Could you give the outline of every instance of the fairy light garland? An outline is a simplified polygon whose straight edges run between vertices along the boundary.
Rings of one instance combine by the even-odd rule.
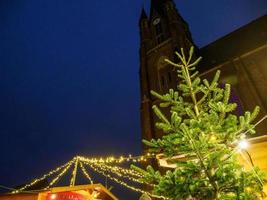
[[[85,161],[91,163],[115,163],[132,162],[141,162],[145,161],[149,158],[151,158],[155,157],[155,154],[147,153],[149,154],[138,156],[132,156],[130,153],[130,155],[126,157],[122,156],[118,157],[117,158],[112,156],[105,158],[88,158],[80,156],[79,158],[83,161]]]
[[[126,175],[116,171],[114,169],[110,168],[106,165],[103,165],[95,163],[92,165],[98,166],[96,167],[100,168],[100,170],[110,173],[112,173],[120,177],[128,178],[129,180],[140,183],[144,183],[142,182],[137,179]]]
[[[93,180],[92,179],[86,170],[82,163],[83,162],[79,162],[79,165],[82,171],[85,176],[90,182],[92,184],[93,184]]]
[[[100,171],[107,173],[112,173],[119,177],[123,178],[127,178],[129,180],[137,183],[144,184],[144,182],[140,180],[129,176],[118,172],[112,169],[113,168],[108,168],[108,166],[95,163],[92,165],[94,165],[99,168]]]
[[[56,183],[65,173],[69,170],[72,165],[73,165],[74,161],[72,160],[69,165],[64,168],[61,173],[50,182],[48,186],[43,189],[46,190],[48,189]]]
[[[136,192],[142,193],[143,194],[147,194],[152,197],[164,199],[166,199],[165,197],[152,194],[148,192],[138,188],[129,185],[123,181],[120,180],[116,178],[111,176],[111,175],[106,173],[99,170],[95,167],[92,165],[94,164],[84,163],[85,164],[95,171],[96,172],[103,175],[104,176],[115,182]]]
[[[130,169],[126,169],[118,166],[114,166],[106,165],[107,164],[103,165],[106,166],[106,167],[111,169],[115,171],[126,175],[130,175],[134,177],[142,178],[143,176],[143,175],[136,171]]]
[[[74,186],[75,184],[77,172],[78,165],[79,159],[78,155],[77,157],[74,158],[75,162],[74,169],[72,173],[71,181],[70,182],[70,186]]]
[[[106,168],[115,173],[115,172],[122,175],[131,176],[134,178],[134,177],[138,178],[142,178],[143,176],[143,175],[133,170],[120,167],[121,166],[112,166],[108,164],[104,163],[92,163],[84,161],[87,163],[92,164],[97,164],[103,166],[105,168]]]
[[[34,179],[31,183],[27,184],[21,188],[19,188],[19,189],[12,192],[13,193],[17,193],[21,192],[30,187],[45,179],[46,178],[51,176],[59,171],[69,165],[72,161],[70,161],[65,164],[59,167],[54,170],[53,170],[48,173],[44,175],[40,178],[38,178]]]
[[[149,153],[145,156],[134,156],[130,155],[126,157],[125,156],[121,156],[117,158],[116,158],[112,156],[105,158],[88,158],[80,156],[78,156],[74,158],[70,161],[59,167],[54,170],[51,171],[39,178],[34,179],[33,181],[18,189],[11,192],[14,193],[18,193],[24,191],[28,188],[49,177],[63,169],[66,169],[66,167],[73,163],[75,159],[78,159],[85,162],[90,163],[101,163],[110,164],[115,163],[132,162],[137,163],[135,162],[140,162],[145,161],[149,158],[151,158],[155,156],[154,154],[149,154]],[[136,172],[135,174],[134,171],[129,170],[118,167],[114,168],[113,167],[113,171],[119,171],[125,174],[136,175],[138,176]]]
[[[126,157],[122,156],[118,157],[96,158],[90,158],[79,156],[74,157],[73,159],[61,166],[53,170],[39,178],[34,179],[32,182],[18,189],[13,191],[12,193],[17,193],[25,191],[28,188],[47,178],[48,178],[55,174],[60,173],[42,190],[47,190],[63,177],[72,166],[74,165],[71,175],[70,186],[74,186],[77,173],[79,166],[85,177],[89,180],[91,184],[93,184],[93,180],[88,173],[84,165],[89,167],[96,172],[100,174],[105,176],[111,180],[116,182],[121,185],[136,192],[145,193],[152,197],[163,198],[165,197],[154,195],[143,190],[130,185],[125,182],[120,180],[117,178],[112,176],[112,174],[122,178],[126,178],[131,181],[136,182],[134,183],[145,184],[140,179],[143,175],[133,170],[124,168],[120,166],[116,166],[116,164],[120,164],[130,162],[136,163],[139,162],[145,162],[149,158],[155,157],[155,154],[148,153],[146,156],[134,156],[130,155]]]

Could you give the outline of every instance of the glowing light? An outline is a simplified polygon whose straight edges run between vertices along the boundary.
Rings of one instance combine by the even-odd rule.
[[[51,194],[50,197],[51,200],[55,200],[57,196],[56,194]]]
[[[69,163],[70,164],[66,166],[63,170],[63,171],[58,174],[57,177],[54,178],[49,184],[45,189],[44,187],[45,190],[48,189],[53,185],[63,176],[64,176],[64,175],[69,169],[73,164],[75,162],[72,161]]]
[[[19,189],[12,192],[13,193],[17,193],[21,192],[26,189],[34,185],[48,177],[49,177],[58,172],[62,169],[65,169],[72,161],[72,160],[67,163],[59,167],[54,170],[53,170],[48,173],[44,175],[40,178],[34,179],[31,183],[27,184],[23,187]]]
[[[213,134],[210,138],[210,142],[215,142],[217,139],[218,138],[214,135]]]
[[[240,149],[247,149],[249,145],[250,144],[246,141],[248,140],[241,140],[240,142],[239,140],[238,147]]]
[[[130,155],[126,156],[114,157],[112,156],[104,158],[92,158],[88,157],[76,156],[71,160],[65,164],[53,170],[39,178],[34,179],[32,182],[18,189],[13,191],[12,193],[17,193],[21,192],[43,180],[46,178],[52,178],[50,183],[43,189],[45,190],[49,189],[54,185],[73,167],[70,183],[70,186],[74,186],[78,168],[80,168],[86,178],[93,184],[93,180],[92,179],[83,165],[87,166],[97,172],[118,183],[134,191],[142,193],[146,193],[152,196],[163,198],[163,197],[155,195],[150,194],[143,190],[129,185],[125,182],[119,179],[127,179],[136,183],[143,184],[145,183],[140,179],[143,175],[131,169],[124,168],[120,166],[116,166],[116,165],[127,162],[131,162],[136,163],[145,161],[149,158],[155,157],[155,154],[149,153],[146,155],[134,156]],[[49,200],[55,200],[59,197],[55,194],[50,194]],[[153,185],[147,184],[150,186],[155,186]],[[116,178],[112,176],[118,177]]]
[[[82,171],[85,176],[90,182],[92,184],[93,184],[93,180],[92,179],[84,167],[82,163],[83,162],[79,162],[80,168],[81,166]]]
[[[75,164],[74,169],[72,173],[71,181],[70,182],[70,186],[74,186],[75,184],[76,179],[77,171],[79,160],[80,157],[78,155],[75,159],[74,157],[75,161]]]
[[[133,176],[134,171],[122,169],[123,168],[119,169],[119,168],[106,165],[98,163],[94,163],[93,165],[99,169],[101,171],[105,173],[111,173],[121,178],[127,178],[129,180],[139,183],[144,184],[144,182],[134,177],[133,178],[134,174]],[[137,176],[139,175],[139,178],[143,176],[141,174],[140,176],[136,171],[135,174],[136,172],[135,176]],[[90,165],[89,163],[86,164]]]
[[[139,193],[150,195],[149,196],[163,199],[167,199],[165,197],[152,194],[148,192],[143,190],[130,185],[123,181],[119,180],[119,179],[114,177],[109,174],[104,172],[105,171],[99,170],[96,166],[95,167],[96,163],[92,164],[93,163],[88,164],[90,163],[83,163],[87,165],[96,172],[103,175],[104,176],[117,183],[123,186],[136,192],[140,192]]]
[[[100,194],[98,191],[93,191],[92,196],[94,199],[97,199]]]

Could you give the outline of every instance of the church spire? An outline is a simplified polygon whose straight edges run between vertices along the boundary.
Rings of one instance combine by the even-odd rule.
[[[144,20],[142,19],[147,19],[147,15],[143,6],[141,13],[139,21]]]
[[[143,6],[141,13],[139,21],[140,31],[141,37],[141,41],[143,41],[149,38],[149,24],[148,26],[149,21],[146,13],[144,8]]]
[[[158,103],[150,94],[150,90],[158,91],[161,93],[168,92],[168,88],[175,88],[178,82],[172,66],[163,61],[167,58],[174,60],[176,58],[173,52],[183,48],[186,50],[192,46],[193,42],[190,36],[189,28],[186,22],[182,18],[176,8],[174,0],[150,0],[151,4],[150,13],[147,19],[146,13],[142,10],[140,24],[140,49],[139,53],[140,57],[140,77],[141,101],[140,112],[141,116],[142,138],[148,140],[161,138],[163,136],[163,132],[155,127],[156,119],[156,115],[153,113],[152,106]],[[146,153],[146,147],[144,147],[144,153]]]

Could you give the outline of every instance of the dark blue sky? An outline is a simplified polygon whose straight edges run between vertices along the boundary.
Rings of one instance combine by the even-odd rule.
[[[76,154],[90,155],[101,155],[140,154],[139,92],[139,82],[138,78],[139,62],[138,57],[139,39],[138,20],[143,0],[128,1],[124,0],[100,0],[96,1],[88,0],[0,0],[0,141],[1,162],[0,173],[0,184],[11,186],[24,182],[47,171],[63,163]],[[176,0],[177,6],[181,14],[189,24],[195,41],[200,47],[209,43],[260,16],[267,13],[267,0],[262,0]],[[148,9],[150,1],[146,0],[144,6]]]

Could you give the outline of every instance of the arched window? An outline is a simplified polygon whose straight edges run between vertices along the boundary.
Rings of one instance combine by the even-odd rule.
[[[153,23],[155,30],[156,43],[159,44],[163,42],[164,40],[164,33],[162,25],[161,20],[160,18],[157,18],[153,20]]]
[[[169,89],[174,87],[175,82],[173,76],[172,66],[171,66],[164,60],[168,58],[165,56],[161,56],[158,61],[157,65],[158,77],[158,84],[159,90],[165,92],[169,90]]]

